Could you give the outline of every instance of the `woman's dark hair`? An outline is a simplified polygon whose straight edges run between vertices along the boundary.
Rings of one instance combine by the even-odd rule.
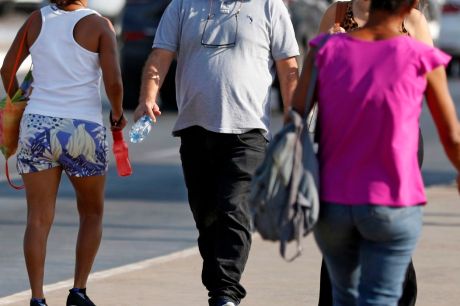
[[[69,5],[72,4],[79,2],[78,0],[50,0],[50,3],[54,3],[55,4],[59,7],[64,7]]]
[[[373,0],[372,2],[371,0],[371,5],[370,10],[373,11],[378,10],[382,10],[390,12],[394,12],[398,10],[404,6],[413,6],[417,0]]]

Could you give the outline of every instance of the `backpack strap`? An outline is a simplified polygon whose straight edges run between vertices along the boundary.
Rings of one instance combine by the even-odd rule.
[[[18,52],[15,61],[13,68],[13,72],[10,79],[6,94],[9,95],[10,92],[13,86],[14,82],[16,78],[16,73],[19,67],[21,56],[24,50],[26,42],[28,30],[29,28],[34,15],[31,15],[27,21],[24,27],[24,32],[21,39]],[[6,158],[5,165],[5,171],[6,177],[8,182],[11,187],[17,190],[21,190],[24,189],[24,185],[20,186],[17,186],[12,183],[9,173],[8,160],[8,158]]]
[[[350,1],[338,1],[336,5],[335,23],[336,27],[337,25],[340,26],[346,15],[348,7]]]

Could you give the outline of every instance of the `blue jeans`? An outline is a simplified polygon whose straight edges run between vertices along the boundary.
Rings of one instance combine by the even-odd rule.
[[[320,217],[314,232],[316,241],[324,256],[332,283],[334,306],[376,305],[383,306],[396,306],[402,293],[402,285],[409,262],[422,228],[422,206],[402,207],[391,207],[372,205],[341,205],[326,203],[321,204]]]

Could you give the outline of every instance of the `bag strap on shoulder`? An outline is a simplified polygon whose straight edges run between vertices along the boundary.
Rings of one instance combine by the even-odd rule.
[[[31,15],[27,21],[24,27],[24,31],[21,39],[18,51],[13,68],[13,72],[11,76],[6,94],[7,94],[8,96],[11,91],[13,85],[16,78],[16,73],[19,68],[20,60],[24,50],[26,42],[28,31],[30,27],[31,21],[33,19],[33,15]],[[24,185],[20,186],[15,185],[11,180],[11,178],[9,172],[8,162],[8,158],[6,158],[5,163],[5,174],[9,185],[13,188],[17,190],[21,190],[24,189]]]
[[[314,100],[318,70],[315,63],[315,58],[317,53],[324,45],[328,40],[330,37],[330,35],[324,35],[324,37],[320,42],[316,48],[312,50],[313,56],[313,62],[311,74],[307,93],[305,109],[305,113],[303,114],[303,118],[307,119],[311,108],[312,110],[313,108]]]
[[[31,15],[24,26],[24,30],[20,43],[18,52],[16,56],[15,62],[13,68],[13,72],[11,76],[7,90],[7,94],[9,94],[11,90],[15,80],[17,70],[19,69],[20,59],[25,47],[29,27],[33,18],[33,15]]]

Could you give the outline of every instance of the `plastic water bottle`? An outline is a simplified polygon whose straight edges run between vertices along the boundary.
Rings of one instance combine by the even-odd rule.
[[[153,121],[148,115],[144,115],[137,121],[135,123],[132,127],[129,134],[131,143],[137,143],[142,142],[147,135],[150,131],[153,123]]]
[[[128,176],[132,174],[132,170],[131,165],[129,160],[128,147],[126,143],[123,138],[122,130],[112,130],[112,134],[114,142],[113,143],[113,151],[115,158],[118,172],[119,176]]]

